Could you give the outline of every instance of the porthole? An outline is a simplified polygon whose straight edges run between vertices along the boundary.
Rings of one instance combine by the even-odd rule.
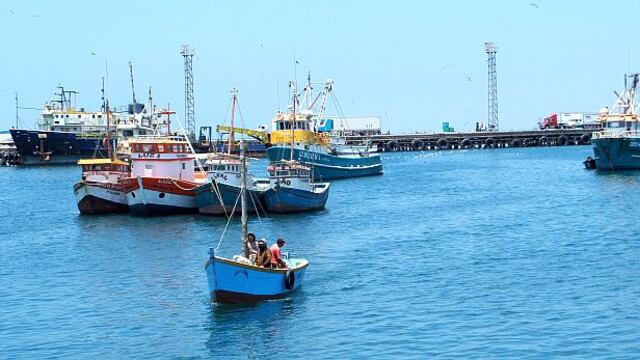
[[[159,196],[159,198],[163,199],[165,197],[165,193],[160,193]]]
[[[132,192],[131,194],[134,199],[136,197],[135,192]]]

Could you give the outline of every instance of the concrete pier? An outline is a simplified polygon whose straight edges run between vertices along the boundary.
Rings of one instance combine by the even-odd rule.
[[[500,132],[441,133],[425,134],[374,135],[370,137],[362,136],[347,136],[347,144],[362,144],[371,138],[373,148],[377,148],[379,152],[402,151],[444,150],[463,149],[499,148],[516,147],[553,146],[586,145],[591,143],[592,133],[597,130],[589,129],[559,129],[555,130],[544,130]]]

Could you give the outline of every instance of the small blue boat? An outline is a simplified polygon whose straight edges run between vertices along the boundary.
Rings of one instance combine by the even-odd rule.
[[[324,208],[328,198],[330,185],[329,183],[313,183],[310,168],[306,167],[295,161],[287,162],[282,161],[272,164],[267,168],[270,175],[270,180],[271,188],[264,193],[264,201],[267,211],[279,213],[286,213],[319,210]]]
[[[214,251],[210,248],[210,258],[206,261],[205,266],[211,299],[216,302],[223,303],[243,303],[282,298],[299,288],[302,284],[309,262],[304,259],[285,259],[288,269],[271,269],[259,267],[249,263],[238,261],[238,256],[235,260],[216,256]]]
[[[251,262],[247,244],[247,217],[246,164],[244,154],[244,146],[241,142],[241,187],[240,194],[243,254],[235,256],[231,259],[218,256],[215,249],[209,249],[209,255],[205,265],[209,292],[212,300],[216,302],[242,303],[281,298],[285,297],[301,287],[309,261],[299,258],[291,258],[287,255],[283,256],[286,268],[271,269],[259,266]],[[232,221],[232,215],[228,221]]]

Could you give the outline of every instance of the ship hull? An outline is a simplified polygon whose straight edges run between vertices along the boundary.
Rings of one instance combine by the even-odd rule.
[[[294,265],[290,272],[285,269],[267,269],[237,262],[227,259],[211,256],[204,265],[207,276],[209,292],[213,301],[225,303],[247,303],[286,297],[301,287],[308,263],[305,259],[289,259],[289,263]],[[289,275],[289,284],[285,279]]]
[[[293,159],[313,168],[313,178],[317,181],[324,181],[328,180],[377,175],[382,174],[383,170],[379,155],[357,156],[338,156],[296,148],[295,147]],[[291,148],[282,146],[273,146],[267,149],[267,155],[270,161],[273,162],[291,159]]]
[[[74,185],[74,194],[76,197],[78,209],[81,214],[92,215],[118,213],[124,213],[129,212],[129,206],[127,202],[126,197],[120,186],[116,184],[93,182],[81,182]]]
[[[142,177],[126,179],[127,184],[126,197],[130,211],[133,215],[140,216],[157,216],[179,214],[184,214],[197,212],[197,208],[194,191],[198,184],[190,181],[172,179],[168,178]]]
[[[609,171],[624,170],[636,170],[640,169],[640,138],[601,138],[592,140],[593,144],[594,157],[597,170]]]
[[[17,151],[20,156],[20,165],[53,165],[76,164],[79,159],[84,158],[103,158],[107,157],[107,151],[101,137],[83,137],[71,132],[49,131],[11,129],[10,132]]]
[[[240,192],[239,188],[234,186],[222,183],[217,183],[217,187],[219,195],[214,191],[212,182],[208,182],[195,189],[196,203],[200,214],[218,216],[230,214],[235,209],[235,213],[240,213],[241,208],[237,200]],[[246,191],[249,196],[247,202],[247,211],[251,213],[256,213],[256,206],[259,211],[264,209],[263,199],[264,191],[250,190]],[[222,204],[220,200],[222,198]]]
[[[267,211],[278,213],[286,213],[311,211],[324,209],[328,198],[329,190],[329,185],[321,192],[314,192],[280,186],[275,187],[266,192],[264,196],[264,200]]]

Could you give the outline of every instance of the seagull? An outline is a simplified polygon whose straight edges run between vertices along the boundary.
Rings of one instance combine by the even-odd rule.
[[[538,4],[534,2],[531,2],[530,4],[532,7],[539,8]]]
[[[470,76],[466,76],[466,79],[470,82],[472,82],[472,78]]]
[[[9,9],[9,11],[13,16],[15,14],[13,10],[11,9]]]
[[[448,64],[444,66],[441,69],[441,71],[443,71],[449,68],[453,68],[454,66],[455,65]]]
[[[95,56],[97,54],[94,52],[90,52],[92,53],[90,54]]]

